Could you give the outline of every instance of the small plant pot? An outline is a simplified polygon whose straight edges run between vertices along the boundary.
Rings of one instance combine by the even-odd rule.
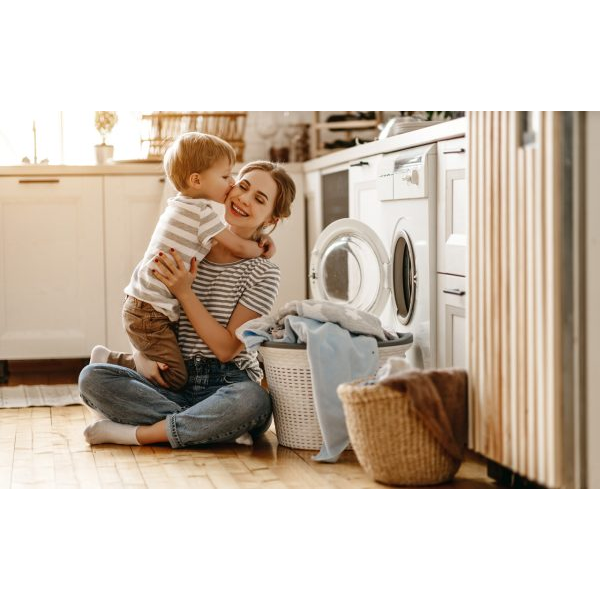
[[[106,164],[112,161],[113,154],[114,150],[114,146],[105,144],[95,145],[96,157],[96,161],[98,165]]]

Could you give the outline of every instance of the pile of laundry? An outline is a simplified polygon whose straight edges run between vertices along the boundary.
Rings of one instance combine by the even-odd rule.
[[[379,361],[378,341],[389,341],[399,339],[397,334],[384,329],[376,316],[341,304],[318,300],[291,301],[273,315],[250,320],[236,330],[236,334],[249,350],[255,351],[263,342],[275,342],[295,344],[305,344],[311,371],[315,409],[323,439],[323,444],[317,456],[313,457],[316,461],[335,462],[349,443],[342,403],[337,395],[336,390],[339,384],[361,378],[372,377],[376,374]]]

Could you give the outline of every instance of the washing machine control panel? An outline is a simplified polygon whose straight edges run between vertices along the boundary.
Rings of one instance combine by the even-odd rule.
[[[416,199],[425,197],[428,193],[426,171],[430,157],[432,145],[424,148],[411,149],[384,155],[378,166],[378,178],[377,183],[378,197],[380,201],[402,199]]]

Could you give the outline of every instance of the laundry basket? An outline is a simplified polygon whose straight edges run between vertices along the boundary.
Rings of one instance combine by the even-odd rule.
[[[338,386],[337,391],[343,405],[349,437],[360,464],[373,479],[383,483],[397,485],[431,485],[446,482],[453,478],[460,466],[460,461],[452,457],[425,426],[407,394],[378,383],[358,380]]]
[[[310,366],[305,344],[292,344],[272,342],[265,342],[258,349],[264,363],[265,373],[272,399],[276,434],[279,443],[284,446],[297,449],[319,450],[323,442],[322,436],[315,410]],[[392,356],[404,356],[412,343],[412,333],[402,333],[397,340],[379,342],[379,367]]]

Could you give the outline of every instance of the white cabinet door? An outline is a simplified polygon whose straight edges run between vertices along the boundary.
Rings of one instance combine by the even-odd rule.
[[[94,344],[105,342],[105,289],[102,191],[102,177],[0,177],[0,342],[0,359],[24,359],[86,357]]]
[[[465,174],[467,149],[465,138],[454,139],[438,142],[438,222],[437,249],[438,272],[460,275],[466,275],[467,209],[467,190]]]
[[[382,231],[381,214],[383,212],[378,209],[377,178],[377,168],[382,155],[375,155],[352,162],[348,164],[349,178],[349,217],[363,222],[368,225],[376,231]]]
[[[466,369],[466,277],[438,274],[438,290],[437,295],[438,317],[437,321],[438,335],[437,363],[439,368],[456,367]]]
[[[162,200],[165,183],[164,177],[156,175],[105,176],[104,181],[106,241],[106,286],[107,344],[112,350],[130,351],[128,339],[123,329],[121,319],[121,310],[124,298],[123,288],[128,284],[134,268],[142,258],[163,208]]]

